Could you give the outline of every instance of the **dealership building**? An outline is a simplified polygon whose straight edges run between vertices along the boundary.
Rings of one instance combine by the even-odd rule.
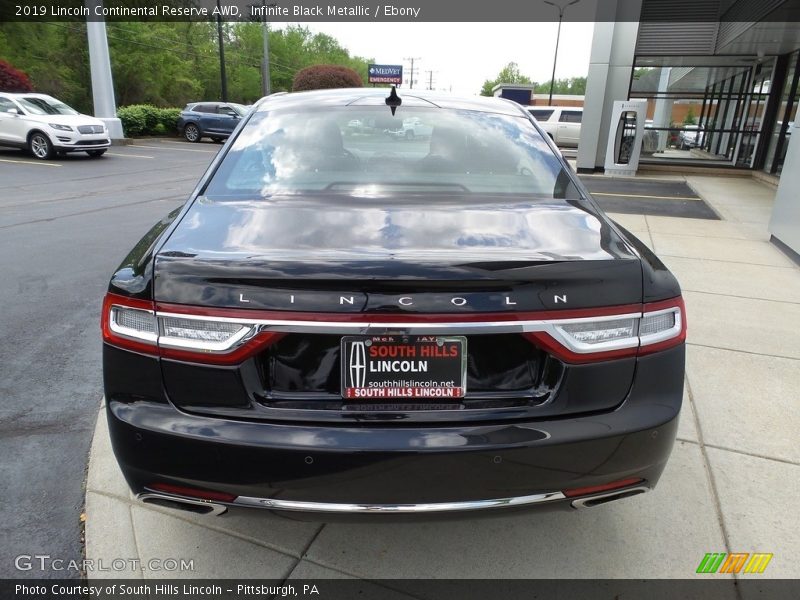
[[[643,164],[652,163],[754,170],[778,176],[783,172],[797,108],[800,48],[800,0],[605,0],[598,2],[584,107],[584,122],[600,125],[582,128],[577,164],[579,171],[594,171],[604,166],[614,100],[645,100],[647,104],[647,127],[660,133],[659,151],[642,159]],[[681,131],[689,131],[694,139],[690,147],[676,143]]]
[[[778,184],[778,191],[769,228],[773,241],[796,258],[800,257],[800,153],[800,124],[795,120],[800,93],[800,0],[604,0],[597,2],[594,31],[577,158],[578,172],[599,172],[606,164],[615,101],[640,100],[646,102],[646,130],[658,132],[658,151],[641,156],[640,166],[719,172],[725,170],[750,173]]]

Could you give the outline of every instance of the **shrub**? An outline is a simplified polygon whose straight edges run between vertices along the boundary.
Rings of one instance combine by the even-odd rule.
[[[0,91],[5,92],[17,93],[22,92],[29,92],[33,91],[33,87],[27,75],[23,72],[15,68],[4,60],[0,60]]]
[[[150,105],[131,105],[117,109],[117,116],[121,121],[126,136],[157,135],[172,134],[176,133],[177,122],[181,109],[177,108],[160,108]]]
[[[177,129],[177,122],[181,112],[181,108],[166,108],[160,109],[159,118],[159,123],[166,129],[168,133],[174,133]]]
[[[363,87],[363,82],[359,74],[351,68],[337,65],[315,65],[300,70],[295,76],[293,83],[293,91],[300,91],[337,88],[354,87]]]
[[[121,122],[126,136],[132,136],[143,135],[146,129],[146,120],[143,112],[140,106],[136,105],[122,107],[117,110],[117,115]]]

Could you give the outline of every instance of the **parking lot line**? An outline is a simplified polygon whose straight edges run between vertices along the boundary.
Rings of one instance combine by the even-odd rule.
[[[156,141],[160,142],[158,143],[165,144],[181,145],[185,146],[190,145],[194,145],[194,143],[188,143],[184,141],[181,141],[177,139],[169,139],[165,140],[161,139]],[[210,144],[201,142],[200,145],[212,145]],[[214,145],[220,146],[223,144],[219,143]]]
[[[664,199],[665,200],[687,200],[696,201],[701,199],[698,197],[664,196],[637,194],[607,193],[602,192],[590,192],[591,195],[596,196],[621,197],[626,198]]]
[[[189,152],[209,153],[213,153],[217,154],[218,150],[208,150],[196,149],[180,148],[172,146],[168,147],[164,147],[143,145],[131,145],[131,147],[140,148],[147,148],[165,150],[173,150]]]
[[[107,152],[106,154],[109,156],[137,158],[144,159],[154,159],[154,157],[150,156],[143,155],[129,154],[125,154],[113,153]]]
[[[59,167],[64,166],[58,163],[46,162],[38,162],[22,160],[4,159],[0,159],[0,162],[19,164],[24,164],[42,166]]]

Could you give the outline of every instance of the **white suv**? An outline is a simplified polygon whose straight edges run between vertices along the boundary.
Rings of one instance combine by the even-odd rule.
[[[0,146],[9,146],[28,150],[38,159],[48,159],[59,153],[85,151],[91,157],[101,157],[110,145],[109,133],[104,123],[94,117],[83,115],[49,95],[30,93],[0,93]]]
[[[558,146],[566,146],[577,147],[580,139],[581,126],[583,107],[530,106],[526,108],[537,121],[541,127],[554,141]]]

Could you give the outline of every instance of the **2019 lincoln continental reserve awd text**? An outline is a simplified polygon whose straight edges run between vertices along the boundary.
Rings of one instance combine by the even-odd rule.
[[[106,407],[114,451],[129,485],[142,501],[216,514],[233,505],[317,514],[318,519],[355,514],[489,513],[523,507],[583,508],[642,493],[656,485],[673,446],[682,396],[686,318],[678,282],[648,248],[600,211],[557,150],[522,107],[506,100],[352,89],[274,95],[261,100],[238,126],[185,204],[149,231],[112,276],[102,313]],[[394,135],[410,117],[429,128],[429,135],[408,137]]]

